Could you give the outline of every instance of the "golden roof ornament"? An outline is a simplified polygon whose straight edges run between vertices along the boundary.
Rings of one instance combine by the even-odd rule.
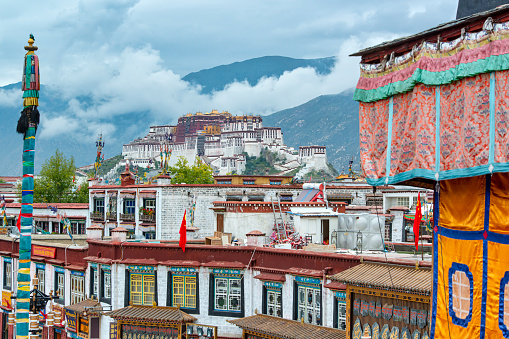
[[[36,46],[34,46],[35,39],[33,35],[34,34],[30,34],[28,42],[29,46],[24,46],[24,49],[28,51],[27,54],[33,54],[34,52],[34,51],[38,50],[38,47]]]

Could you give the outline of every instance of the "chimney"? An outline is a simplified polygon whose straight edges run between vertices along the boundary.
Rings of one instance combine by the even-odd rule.
[[[266,234],[257,230],[254,230],[246,234],[247,240],[247,246],[250,246],[263,247],[265,240],[265,236]]]
[[[94,224],[87,228],[87,240],[98,240],[102,239],[103,231],[103,227],[97,224]]]
[[[157,179],[157,183],[161,185],[167,185],[171,184],[171,176],[167,175],[160,175]]]
[[[117,242],[125,242],[127,239],[127,235],[128,231],[124,228],[122,227],[118,227],[112,230],[111,231],[111,240]]]

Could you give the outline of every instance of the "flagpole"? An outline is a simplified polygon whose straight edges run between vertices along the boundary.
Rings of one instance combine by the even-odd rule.
[[[40,86],[39,71],[39,61],[37,55],[33,52],[39,49],[34,45],[34,38],[31,33],[28,42],[29,46],[23,47],[27,51],[25,58],[22,82],[23,98],[23,110],[17,126],[17,132],[24,134],[22,191],[20,218],[20,235],[17,286],[16,305],[16,339],[29,339],[29,334],[30,282],[31,273],[30,269],[31,251],[31,237],[33,217],[34,164],[36,130],[39,122],[38,102]]]

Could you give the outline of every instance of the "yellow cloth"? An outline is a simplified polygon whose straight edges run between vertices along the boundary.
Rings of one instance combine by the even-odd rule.
[[[469,178],[463,178],[444,181],[440,182],[440,196],[439,201],[440,205],[439,209],[440,213],[440,226],[446,227],[450,229],[473,231],[479,230],[483,230],[484,226],[484,211],[485,181],[484,176]]]

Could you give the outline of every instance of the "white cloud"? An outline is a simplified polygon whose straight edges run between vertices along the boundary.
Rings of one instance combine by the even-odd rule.
[[[4,89],[0,89],[0,106],[5,106],[14,107],[19,106],[22,102],[22,94],[21,89],[14,89],[8,90]]]
[[[422,4],[411,4],[409,7],[409,12],[408,16],[409,18],[413,18],[415,15],[420,14],[426,13],[426,7]]]

